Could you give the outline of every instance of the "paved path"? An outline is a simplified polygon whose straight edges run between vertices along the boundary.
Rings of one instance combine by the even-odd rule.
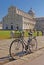
[[[7,56],[9,54],[9,50],[10,44],[11,43],[13,39],[6,39],[4,40],[0,40],[0,58]]]
[[[23,57],[22,57],[19,59],[15,61],[10,62],[3,65],[44,65],[44,49],[43,49],[41,50],[40,50],[32,54],[27,55]]]
[[[43,55],[37,58],[31,62],[23,65],[44,65],[44,53]]]
[[[4,58],[8,59],[9,57],[9,51],[10,43],[11,43],[13,39],[7,39],[3,40],[0,40],[0,60],[2,58],[3,59]],[[44,47],[44,36],[42,37],[37,37],[38,47],[38,49]],[[25,38],[26,40],[28,39],[26,38]],[[30,56],[30,55],[29,54],[29,56]],[[31,57],[32,57],[32,56],[31,55]],[[1,63],[1,60],[0,61]],[[8,61],[8,60],[7,59],[7,61]],[[22,61],[23,61],[23,60],[22,59]],[[20,62],[20,61],[19,60],[19,62]]]
[[[4,57],[9,55],[9,51],[10,43],[11,43],[13,39],[6,39],[4,40],[0,40],[0,58]],[[40,48],[44,47],[44,36],[42,37],[37,37],[38,47],[39,48]],[[27,40],[29,38],[24,38]]]

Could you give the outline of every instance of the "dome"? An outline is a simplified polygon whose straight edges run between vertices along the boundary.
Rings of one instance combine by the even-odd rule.
[[[31,7],[30,10],[29,9],[28,14],[32,15],[30,16],[35,16],[35,13]]]

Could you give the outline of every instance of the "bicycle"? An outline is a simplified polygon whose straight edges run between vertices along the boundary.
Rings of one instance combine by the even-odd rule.
[[[37,42],[36,37],[29,37],[27,41],[27,42],[22,38],[24,37],[18,37],[20,38],[16,38],[15,41],[14,39],[10,45],[9,51],[10,55],[12,58],[13,59],[19,59],[17,58],[21,57],[22,53],[25,52],[29,52],[29,53],[33,52],[37,50]]]

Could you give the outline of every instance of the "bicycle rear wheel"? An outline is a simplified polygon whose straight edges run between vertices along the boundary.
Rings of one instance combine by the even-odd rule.
[[[11,57],[13,58],[11,59],[18,59],[22,54],[23,49],[22,44],[20,41],[20,40],[17,39],[13,41],[12,42],[10,46],[9,52]]]
[[[36,51],[37,49],[37,40],[36,39],[32,39],[29,44],[29,51],[32,52]]]

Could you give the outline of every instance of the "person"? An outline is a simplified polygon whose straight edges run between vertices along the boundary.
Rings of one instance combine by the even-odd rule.
[[[30,29],[28,33],[29,36],[32,36],[32,30]]]
[[[17,26],[16,28],[17,32],[19,30],[19,26]]]
[[[42,37],[44,32],[42,30],[41,33],[42,31]]]
[[[14,31],[11,31],[10,34],[11,38],[14,38]]]
[[[28,33],[29,36],[28,41],[29,43],[31,41],[32,35],[32,30],[30,29]]]
[[[39,36],[39,31],[37,31],[37,36]]]
[[[24,31],[22,31],[22,37],[24,37]]]
[[[20,38],[24,39],[24,31],[20,31]]]

